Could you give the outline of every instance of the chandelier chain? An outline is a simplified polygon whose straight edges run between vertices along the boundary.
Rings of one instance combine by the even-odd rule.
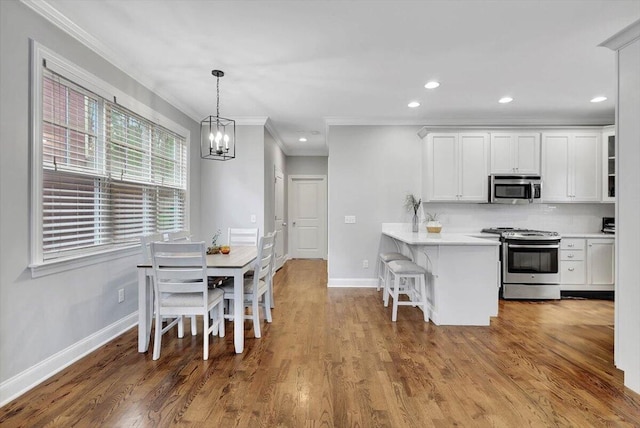
[[[216,90],[217,102],[217,106],[216,115],[219,119],[220,115],[219,113],[219,109],[220,101],[219,103],[220,98],[219,91],[219,76],[217,76],[217,86]]]

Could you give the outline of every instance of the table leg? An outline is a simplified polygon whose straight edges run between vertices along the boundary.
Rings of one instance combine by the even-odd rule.
[[[236,353],[242,353],[244,349],[244,274],[240,269],[234,271],[234,327],[234,344]]]
[[[139,268],[138,271],[138,333],[138,352],[143,353],[148,350],[150,339],[152,315],[153,311],[153,303],[151,299],[152,294],[151,285],[151,279],[147,274],[146,269]]]

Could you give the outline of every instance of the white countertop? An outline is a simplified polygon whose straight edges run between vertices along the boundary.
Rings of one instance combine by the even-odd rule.
[[[560,233],[561,237],[564,238],[606,238],[615,239],[615,234],[605,233],[600,232],[596,232],[594,233]]]
[[[427,233],[424,227],[421,227],[419,232],[411,232],[411,224],[387,223],[382,223],[382,233],[390,237],[398,240],[410,245],[419,245],[434,246],[449,245],[453,246],[457,245],[476,246],[497,246],[501,244],[496,240],[486,239],[473,237],[466,233],[448,233],[444,232],[437,234]]]

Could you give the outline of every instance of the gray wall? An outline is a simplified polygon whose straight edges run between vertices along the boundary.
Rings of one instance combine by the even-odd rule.
[[[324,156],[289,156],[287,159],[287,175],[327,175],[328,171],[328,157]]]
[[[227,231],[229,227],[248,228],[258,227],[261,235],[265,231],[264,212],[265,195],[264,190],[265,163],[264,127],[256,125],[241,125],[236,127],[236,158],[228,161],[200,160],[201,176],[201,191],[200,195],[201,203],[201,234],[197,238],[209,243],[218,229],[223,232],[217,244],[227,243]],[[256,215],[256,223],[251,222],[251,215]]]
[[[328,192],[329,204],[328,223],[329,227],[328,264],[329,285],[366,285],[376,276],[375,267],[380,240],[381,223],[386,222],[409,222],[410,218],[403,205],[407,191],[419,196],[421,184],[421,141],[417,135],[418,127],[412,126],[334,126],[329,128]],[[344,224],[344,215],[356,215],[356,224]],[[364,259],[369,261],[369,269],[361,267]],[[367,284],[360,281],[367,278]]]
[[[109,63],[17,1],[4,1],[0,2],[0,50],[2,54],[0,65],[0,85],[2,96],[0,102],[0,367],[0,383],[32,367],[55,354],[85,339],[100,330],[134,313],[137,309],[136,257],[122,258],[99,264],[32,279],[29,269],[29,156],[29,39],[32,38],[108,83],[129,94],[134,94],[138,100],[191,131],[191,144],[190,211],[191,229],[197,233],[200,221],[198,201],[199,197],[198,124],[171,106]],[[126,301],[117,304],[117,291],[120,287],[125,289]]]
[[[285,205],[284,210],[284,217],[285,223],[287,218],[286,197],[286,178],[288,166],[288,159],[277,144],[275,140],[265,127],[264,132],[265,155],[264,158],[264,185],[265,199],[264,206],[265,228],[264,232],[269,233],[275,230],[275,184],[274,167],[276,167],[283,173],[284,189],[283,200]],[[282,240],[284,252],[283,255],[287,254],[288,247],[287,243],[288,239],[286,227],[283,231],[283,236],[278,236],[277,239]]]

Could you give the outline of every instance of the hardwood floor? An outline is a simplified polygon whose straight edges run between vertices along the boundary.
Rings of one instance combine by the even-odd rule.
[[[137,353],[137,329],[131,330],[9,404],[0,409],[1,427],[71,426],[148,427],[180,425],[186,426],[287,427],[478,427],[559,426],[563,427],[640,426],[640,396],[623,387],[622,373],[613,367],[613,301],[567,300],[548,302],[500,301],[500,316],[488,327],[439,327],[423,321],[419,309],[401,306],[397,323],[390,322],[391,308],[383,308],[381,294],[373,289],[326,289],[326,262],[292,259],[276,274],[276,304],[271,325],[263,325],[263,338],[255,339],[250,321],[246,323],[246,352],[237,356],[233,351],[232,336],[212,339],[209,361],[202,361],[202,336],[179,339],[171,332],[164,336],[160,360],[153,362],[150,354]]]

